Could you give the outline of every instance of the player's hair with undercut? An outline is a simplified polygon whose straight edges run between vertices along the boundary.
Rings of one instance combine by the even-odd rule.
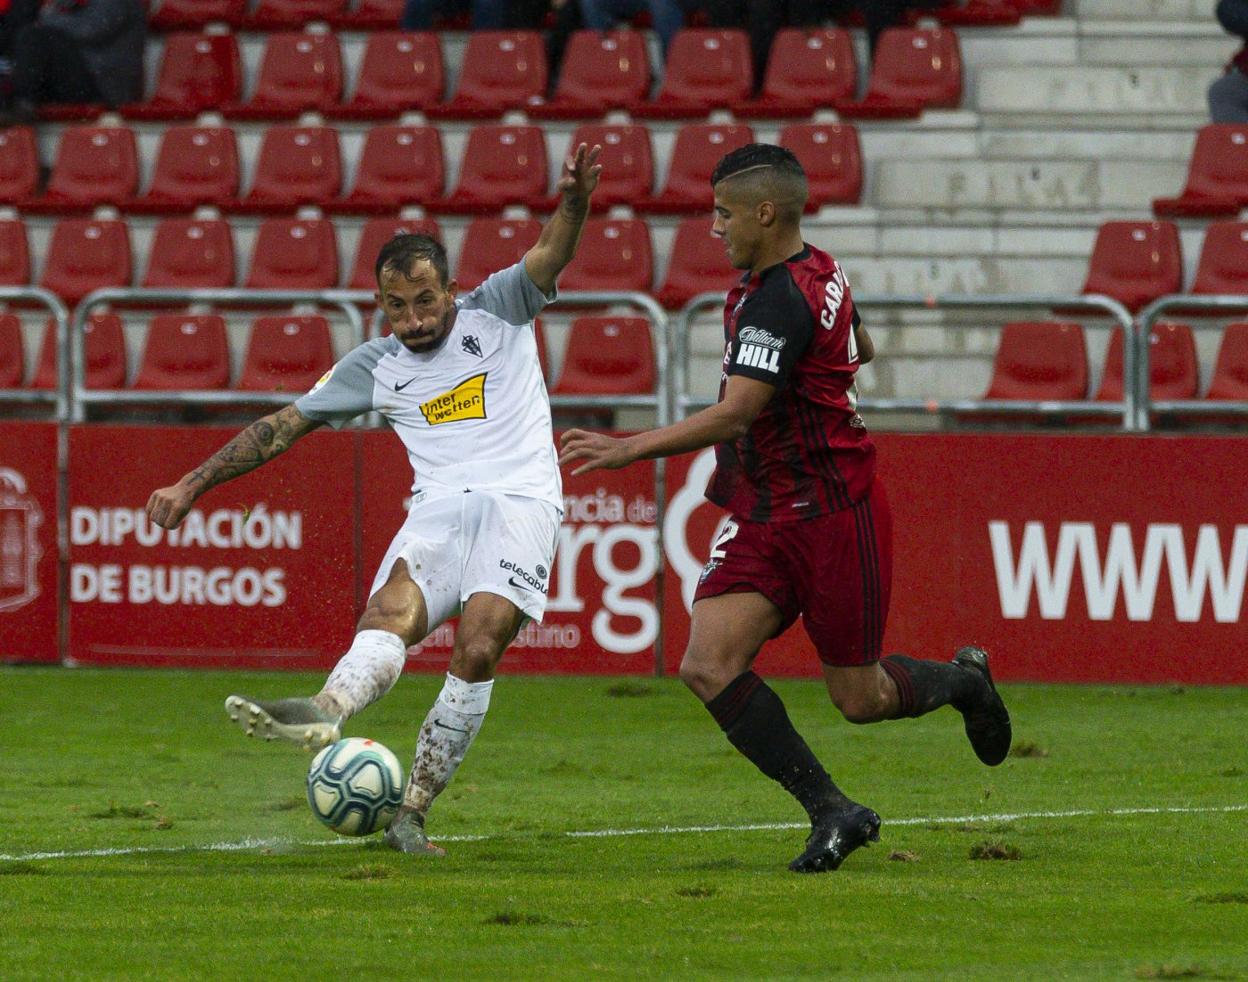
[[[729,152],[718,162],[710,178],[711,186],[715,187],[725,180],[733,179],[733,191],[747,195],[755,201],[769,200],[773,202],[783,217],[791,221],[799,221],[808,198],[808,183],[803,167],[795,155],[786,148],[770,144],[751,143]]]
[[[445,248],[435,239],[427,235],[414,233],[402,233],[395,236],[383,245],[379,252],[375,265],[375,276],[379,283],[383,272],[388,269],[407,275],[415,261],[426,260],[432,265],[439,278],[441,287],[445,287],[449,281],[449,264]]]

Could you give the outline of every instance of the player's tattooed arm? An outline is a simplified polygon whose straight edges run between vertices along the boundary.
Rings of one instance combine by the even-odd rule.
[[[147,505],[147,515],[155,524],[172,529],[178,526],[199,496],[211,488],[249,472],[284,452],[300,438],[323,424],[307,417],[290,405],[251,424],[203,463],[187,474],[177,484],[154,491]]]
[[[543,228],[538,241],[524,256],[525,267],[534,284],[546,295],[554,289],[558,275],[574,257],[589,211],[590,198],[597,185],[603,166],[597,163],[602,147],[595,145],[592,149],[581,143],[572,157],[564,162],[562,173],[556,189],[560,196],[559,208]]]

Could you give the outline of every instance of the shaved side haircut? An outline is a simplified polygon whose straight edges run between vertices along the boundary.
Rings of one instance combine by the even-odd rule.
[[[408,276],[415,261],[424,260],[431,264],[438,275],[440,286],[445,287],[449,281],[449,266],[446,250],[436,239],[426,235],[409,233],[397,235],[384,244],[379,252],[375,265],[375,276],[379,283],[383,272],[388,269]]]
[[[711,176],[711,184],[713,188],[723,181],[733,179],[732,192],[743,195],[755,202],[767,200],[773,202],[781,218],[787,222],[799,222],[808,198],[808,182],[802,165],[790,150],[776,145],[752,143],[733,150],[720,159]]]

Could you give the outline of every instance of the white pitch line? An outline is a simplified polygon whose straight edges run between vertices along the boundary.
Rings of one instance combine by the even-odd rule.
[[[297,840],[250,838],[236,841],[183,846],[157,847],[118,847],[97,849],[35,852],[23,854],[0,854],[0,861],[17,862],[80,858],[99,858],[136,855],[229,852],[300,847],[320,847],[359,844],[363,841],[344,837],[330,840]],[[1016,812],[884,819],[884,827],[979,822],[1009,822],[1022,820],[1091,817],[1116,817],[1165,814],[1216,814],[1248,812],[1248,803],[1216,806],[1161,806],[1105,809],[1077,809],[1058,811]],[[728,825],[670,826],[624,829],[576,830],[562,832],[568,838],[607,838],[646,835],[664,835],[785,830],[807,828],[807,824],[786,822]],[[461,835],[436,836],[437,842],[470,842],[514,838],[505,834]]]

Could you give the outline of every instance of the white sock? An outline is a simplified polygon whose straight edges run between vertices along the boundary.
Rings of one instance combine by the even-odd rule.
[[[489,704],[493,680],[477,683],[466,682],[448,673],[445,684],[421,728],[417,748],[404,798],[404,804],[423,816],[436,798],[447,786],[480,728]]]
[[[314,698],[317,704],[327,711],[340,714],[344,720],[349,718],[384,696],[396,682],[402,671],[406,657],[406,646],[398,635],[383,630],[361,630],[355,637],[351,647],[337,663],[320,693]]]

